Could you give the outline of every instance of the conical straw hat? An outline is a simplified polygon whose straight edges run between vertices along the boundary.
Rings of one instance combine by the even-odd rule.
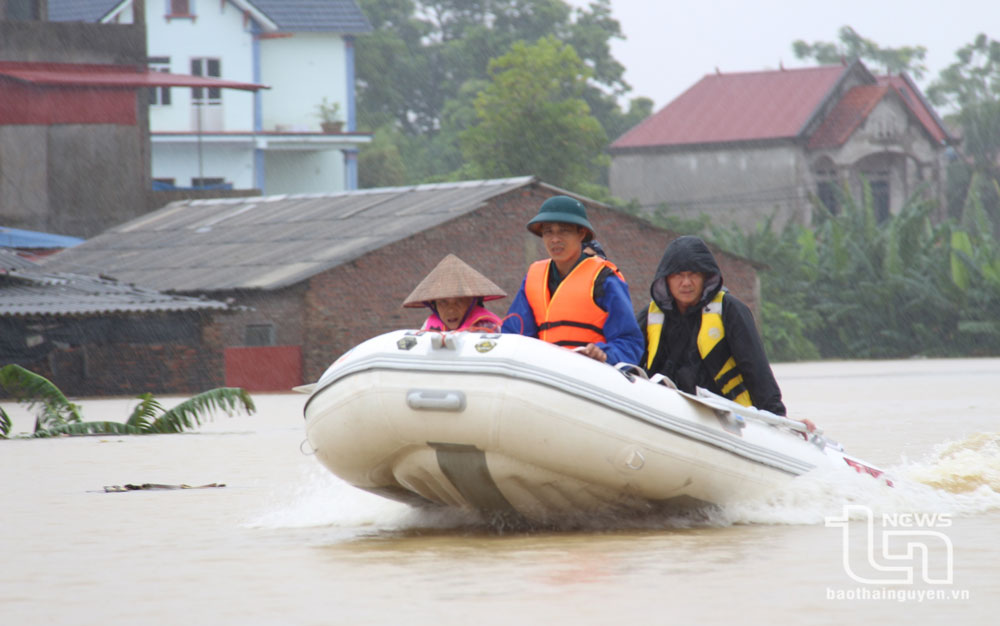
[[[482,300],[493,300],[502,298],[507,295],[501,288],[453,254],[448,254],[417,286],[404,301],[403,307],[419,308],[426,302],[445,298],[464,297],[484,298]]]

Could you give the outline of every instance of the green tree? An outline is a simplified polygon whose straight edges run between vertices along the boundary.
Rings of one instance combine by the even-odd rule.
[[[491,84],[478,95],[475,105],[479,123],[461,133],[462,151],[482,177],[500,177],[533,174],[552,184],[570,189],[581,189],[592,180],[592,170],[607,158],[601,152],[607,141],[603,128],[592,115],[582,93],[590,70],[571,47],[549,36],[530,46],[517,42],[508,53],[490,64]]]
[[[867,64],[876,66],[872,69],[887,74],[898,74],[905,71],[917,79],[923,78],[927,68],[923,61],[926,55],[926,48],[922,46],[905,46],[897,48],[882,48],[873,41],[863,37],[850,26],[846,25],[840,28],[838,32],[839,43],[823,42],[808,43],[803,40],[794,41],[791,48],[798,59],[812,59],[821,64],[835,64],[859,58]]]
[[[371,143],[361,149],[358,156],[358,184],[362,188],[401,186],[407,182],[407,169],[399,145],[403,139],[400,133],[387,124],[375,132]]]
[[[951,108],[954,112],[947,118],[962,129],[962,152],[971,158],[971,163],[965,160],[956,161],[949,169],[949,188],[950,210],[953,215],[965,210],[974,194],[988,216],[993,236],[1000,236],[1000,196],[997,192],[997,183],[1000,179],[1000,42],[980,33],[973,42],[956,51],[956,62],[944,69],[927,90],[928,97],[936,106]]]
[[[533,42],[550,35],[573,47],[591,70],[581,95],[610,138],[617,136],[648,115],[653,103],[645,98],[632,103],[628,112],[622,112],[617,100],[631,89],[623,80],[624,68],[611,56],[609,40],[622,37],[619,24],[611,17],[610,0],[594,0],[587,9],[574,9],[563,0],[360,0],[360,4],[376,31],[357,40],[357,59],[359,126],[385,133],[396,145],[407,183],[457,179],[469,176],[460,147],[460,136],[476,119],[474,99],[488,83],[490,61],[508,53],[516,42]],[[392,183],[377,170],[364,175],[366,187]],[[599,183],[606,179],[606,168],[597,165],[591,173],[591,182]],[[385,158],[384,149],[368,146],[361,151],[382,152],[375,160]]]

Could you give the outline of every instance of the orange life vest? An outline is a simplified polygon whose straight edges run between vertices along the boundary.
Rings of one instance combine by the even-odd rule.
[[[538,337],[545,341],[567,347],[583,346],[589,343],[606,342],[602,329],[609,314],[599,307],[594,300],[595,283],[602,269],[608,267],[620,276],[615,264],[598,257],[588,257],[575,266],[559,285],[553,295],[549,293],[548,282],[551,260],[537,261],[530,266],[526,276],[525,294],[534,316],[538,330]]]

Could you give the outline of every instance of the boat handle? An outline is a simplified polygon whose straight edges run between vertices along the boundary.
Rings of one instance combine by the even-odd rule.
[[[450,390],[416,389],[408,392],[406,398],[408,406],[415,410],[431,410],[460,412],[464,410],[466,405],[465,395],[462,391]]]
[[[624,362],[620,362],[614,366],[616,370],[623,374],[630,382],[634,382],[634,377],[637,375],[643,379],[648,379],[647,373],[640,367],[634,364]]]

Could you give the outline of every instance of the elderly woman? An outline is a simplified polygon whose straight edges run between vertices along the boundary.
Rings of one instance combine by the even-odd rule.
[[[502,289],[453,254],[448,254],[417,286],[402,304],[408,308],[428,307],[431,313],[422,327],[423,330],[451,331],[473,329],[486,329],[499,332],[501,325],[501,319],[483,306],[484,301],[503,298],[507,295]]]

